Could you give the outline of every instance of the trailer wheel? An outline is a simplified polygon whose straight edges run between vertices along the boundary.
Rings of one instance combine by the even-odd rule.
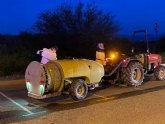
[[[160,65],[156,67],[154,71],[154,75],[157,80],[162,80],[160,81],[165,80],[165,66]]]
[[[144,73],[142,65],[138,62],[134,61],[132,62],[130,62],[127,67],[123,68],[122,69],[121,74],[121,78],[122,82],[128,84],[130,86],[134,86],[136,87],[142,84],[144,77]]]
[[[76,79],[75,81],[74,79],[70,86],[69,93],[70,91],[70,94],[74,100],[83,100],[87,95],[88,91],[88,87],[84,80],[80,79]]]

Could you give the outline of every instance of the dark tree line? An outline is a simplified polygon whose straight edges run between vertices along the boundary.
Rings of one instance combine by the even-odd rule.
[[[34,32],[21,32],[18,36],[4,35],[0,35],[0,76],[13,75],[20,74],[24,74],[26,68],[29,63],[34,60],[40,61],[40,56],[36,55],[36,51],[45,47],[48,48],[54,45],[58,45],[59,49],[57,53],[59,59],[62,59],[66,57],[82,58],[91,59],[95,59],[95,53],[98,42],[103,42],[105,45],[106,51],[111,51],[109,50],[117,51],[121,53],[130,54],[133,45],[137,47],[141,51],[145,51],[146,47],[146,42],[135,42],[137,43],[131,41],[126,37],[117,36],[116,34],[119,30],[119,25],[115,23],[114,16],[110,13],[105,12],[101,10],[94,5],[89,4],[84,6],[81,2],[75,7],[65,4],[59,6],[53,10],[44,12],[39,15],[38,20],[35,24],[35,28]],[[151,42],[150,45],[151,50],[156,53],[160,53],[164,52],[165,44],[165,36],[156,42]]]
[[[58,58],[72,57],[94,59],[95,55],[96,44],[99,42],[109,42],[110,38],[119,30],[119,26],[115,23],[113,14],[108,13],[104,12],[98,8],[94,5],[90,4],[86,5],[80,3],[75,7],[65,4],[63,4],[57,7],[53,10],[44,12],[39,15],[38,20],[35,24],[35,31],[32,33],[26,32],[21,32],[19,36],[0,35],[0,55],[1,59],[0,64],[0,76],[7,75],[23,74],[26,68],[30,61],[35,60],[40,60],[40,56],[36,56],[36,51],[45,47],[48,48],[56,44],[59,48],[58,54]]]
[[[89,4],[85,6],[84,4],[80,3],[75,7],[75,8],[69,5],[65,4],[58,7],[54,10],[41,13],[38,20],[35,25],[36,30],[40,33],[46,35],[50,36],[52,41],[56,44],[60,45],[63,51],[68,51],[64,53],[67,55],[65,56],[83,57],[94,58],[93,53],[95,49],[96,44],[99,42],[109,42],[110,38],[119,30],[119,26],[114,22],[114,17],[112,14],[103,12],[102,10],[98,9],[95,5]],[[87,51],[83,53],[82,51]]]

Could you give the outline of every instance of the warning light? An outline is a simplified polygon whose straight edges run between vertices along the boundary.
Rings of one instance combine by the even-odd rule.
[[[128,61],[125,59],[121,60],[125,63]]]
[[[114,51],[110,51],[107,57],[112,60],[118,59],[119,55],[119,53]]]
[[[44,84],[44,81],[40,81],[39,84],[42,85]]]
[[[111,57],[112,59],[115,58],[115,54],[111,54]]]

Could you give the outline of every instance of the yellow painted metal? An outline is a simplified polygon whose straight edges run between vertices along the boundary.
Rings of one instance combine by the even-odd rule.
[[[63,90],[64,86],[64,80],[72,79],[77,78],[81,78],[85,80],[89,85],[92,84],[99,83],[104,75],[104,68],[102,64],[96,62],[96,61],[84,59],[67,59],[69,60],[65,60],[51,61],[46,64],[42,64],[38,62],[34,61],[30,63],[26,70],[25,77],[25,79],[27,83],[27,87],[28,93],[33,95],[34,96],[42,96],[48,93],[52,93],[54,92],[59,93]]]
[[[88,65],[86,64],[87,63],[81,60],[75,59],[71,60],[69,59],[67,60],[58,60],[58,61],[62,68],[64,73],[64,78],[79,77],[85,76],[86,77],[90,78],[90,71]]]
[[[89,84],[92,83],[96,83],[100,82],[101,79],[104,75],[104,69],[103,65],[100,65],[102,64],[96,62],[96,61],[84,59],[74,59],[72,60],[58,60],[58,61],[62,68],[64,73],[64,78],[68,78],[83,77],[85,78],[87,83]]]
[[[46,87],[48,88],[45,88],[49,91],[61,92],[64,86],[64,77],[63,70],[58,62],[59,61],[51,61],[47,63],[48,64],[43,65],[47,74],[48,78],[46,81],[47,81],[46,83]]]
[[[105,52],[103,51],[96,51],[96,61],[101,64],[104,65],[105,65]]]

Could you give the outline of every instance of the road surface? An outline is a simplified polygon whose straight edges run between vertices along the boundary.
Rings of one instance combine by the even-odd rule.
[[[114,86],[107,84],[102,87],[89,92],[88,97],[83,101],[79,102],[72,100],[70,96],[66,94],[58,97],[42,100],[38,100],[31,98],[27,96],[27,92],[23,78],[22,80],[16,80],[0,81],[0,124],[7,124],[11,123],[18,124],[165,124],[165,81],[145,81],[143,85],[137,88],[133,87],[124,87]]]

